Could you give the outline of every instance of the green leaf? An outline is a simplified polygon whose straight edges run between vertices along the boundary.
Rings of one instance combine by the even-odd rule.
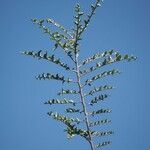
[[[94,71],[104,66],[117,62],[125,60],[128,61],[136,60],[136,57],[132,56],[124,55],[122,55],[118,52],[113,52],[113,53],[110,57],[110,55],[103,60],[103,61],[96,63],[96,65],[89,68],[90,69],[83,70],[80,72],[82,76]]]
[[[58,95],[71,94],[79,94],[79,92],[75,90],[71,90],[67,89],[67,90],[62,89],[62,91],[58,93]]]
[[[105,120],[99,120],[94,122],[90,122],[90,127],[93,127],[94,126],[107,124],[111,122],[111,120],[103,119]]]
[[[81,64],[82,65],[84,65],[94,61],[98,59],[105,58],[107,56],[109,56],[113,54],[114,52],[115,54],[114,50],[110,50],[106,51],[97,53],[90,57],[84,60]]]
[[[106,94],[102,94],[96,97],[90,101],[90,105],[92,105],[100,101],[104,101],[109,95]]]
[[[69,100],[64,98],[63,100],[55,99],[49,100],[43,104],[50,104],[48,105],[59,104],[73,104],[75,106],[76,103],[72,100]]]
[[[101,2],[103,1],[101,0],[102,1],[98,0],[95,2],[96,3],[91,5],[91,10],[90,14],[87,15],[87,19],[85,20],[84,21],[84,25],[79,35],[81,36],[81,35],[86,29],[92,18],[95,13],[97,8],[99,7]]]
[[[92,82],[93,82],[104,77],[106,77],[112,75],[120,74],[121,73],[117,70],[113,69],[114,70],[106,71],[105,71],[92,77],[91,79],[87,79],[85,82],[84,86],[87,85],[89,85],[90,86]]]
[[[83,29],[82,18],[83,14],[84,14],[81,10],[81,8],[79,4],[78,3],[75,7],[75,11],[74,22],[75,26],[73,30],[74,32],[74,38],[76,39],[74,44],[74,48],[77,50],[78,50],[77,47],[78,45],[79,47],[79,45],[78,41],[82,38],[80,38],[80,34],[79,34],[82,29]]]
[[[89,115],[95,116],[93,115],[95,115],[107,113],[111,113],[113,111],[109,109],[98,109],[100,110],[90,112]]]
[[[71,108],[67,108],[66,111],[68,113],[81,113],[83,111],[80,111],[80,109]]]
[[[82,16],[83,14],[84,16],[84,12],[79,12],[78,15]]]
[[[113,131],[109,131],[99,132],[96,131],[92,133],[92,136],[96,137],[95,136],[97,137],[98,135],[99,137],[104,136],[111,135],[115,133]]]
[[[62,62],[59,58],[55,58],[55,56],[53,55],[48,55],[47,52],[43,54],[41,54],[42,51],[41,50],[37,52],[31,51],[24,51],[23,54],[26,55],[31,56],[35,58],[42,59],[49,61],[62,67],[67,70],[70,70],[70,67],[66,64]]]
[[[67,82],[68,83],[73,82],[73,80],[69,78],[64,79],[66,78],[65,77],[61,75],[57,74],[45,73],[42,74],[37,76],[36,75],[36,79],[40,80],[44,79],[43,80],[49,79],[47,80],[57,80],[63,82],[61,83]]]
[[[46,33],[52,37],[56,37],[55,36],[57,37],[58,33],[60,38],[61,35],[62,39],[63,37],[65,41],[66,40],[69,38],[64,34],[61,34],[61,33],[57,31],[52,33],[52,31],[43,24],[46,23],[51,23],[55,26],[62,30],[63,28],[64,30],[63,30],[66,34],[67,31],[68,34],[67,30],[66,30],[62,27],[64,26],[61,26],[61,25],[57,23],[53,20],[49,18],[45,20],[45,19],[40,20],[36,19],[34,19],[30,20],[35,24],[37,24],[44,32],[45,33]],[[73,36],[69,35],[70,36],[72,37]]]
[[[88,131],[86,130],[81,129],[74,126],[68,126],[66,130],[65,130],[68,134],[68,138],[71,138],[75,136],[76,135],[78,135],[87,139],[88,137]]]
[[[112,143],[111,141],[105,141],[107,142],[103,142],[96,145],[95,148],[103,148],[101,147],[106,146]]]
[[[54,119],[58,121],[62,122],[67,125],[71,123],[75,123],[79,124],[80,123],[80,119],[78,118],[72,118],[62,115],[58,114],[60,113],[54,112],[51,111],[51,112],[46,113]]]
[[[89,133],[89,131],[77,128],[78,127],[72,126],[68,126],[66,130],[64,131],[68,131],[67,132],[69,136],[69,138],[71,138],[75,136],[75,135],[79,135],[87,139],[88,139]],[[113,134],[113,132],[111,131],[104,132],[90,131],[90,133],[93,137],[98,136],[104,136]]]
[[[50,23],[57,27],[61,30],[67,35],[71,38],[73,38],[72,32],[71,34],[69,30],[68,30],[63,26],[58,23],[52,19],[51,18],[47,18],[46,21],[48,23]]]
[[[33,23],[38,25],[43,31],[45,34],[46,32],[47,36],[48,34],[51,40],[56,42],[57,44],[57,48],[58,46],[61,47],[63,49],[64,49],[65,52],[69,50],[74,50],[72,46],[72,45],[69,44],[70,39],[74,38],[73,37],[73,35],[69,34],[69,32],[68,31],[66,36],[66,32],[63,34],[57,31],[52,32],[51,30],[44,25],[42,24],[45,22],[53,22],[56,27],[57,24],[57,28],[59,26],[59,30],[61,28],[62,30],[62,26],[60,26],[58,25],[60,24],[54,23],[54,22],[51,18],[51,20],[49,19],[45,21],[44,18],[41,23],[41,21],[37,19],[33,19],[33,21],[32,19]],[[68,34],[70,35],[69,37],[67,36]],[[65,32],[65,29],[64,30]]]
[[[104,86],[102,86],[95,88],[87,93],[86,95],[85,93],[85,96],[92,95],[96,93],[101,91],[113,89],[115,87],[106,85]]]

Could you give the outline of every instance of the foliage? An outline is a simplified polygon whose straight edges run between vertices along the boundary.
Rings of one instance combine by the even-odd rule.
[[[116,69],[113,69],[101,72],[90,77],[88,75],[97,70],[114,63],[124,61],[131,61],[136,59],[136,57],[128,55],[121,55],[118,51],[114,50],[107,50],[103,52],[99,52],[81,61],[79,60],[80,48],[80,41],[82,40],[82,36],[89,24],[98,7],[101,7],[102,0],[96,0],[96,2],[91,5],[91,10],[89,14],[85,15],[78,3],[75,7],[74,27],[71,31],[67,29],[52,19],[49,18],[40,20],[36,19],[32,19],[32,22],[38,26],[46,34],[47,34],[54,43],[54,50],[61,48],[65,54],[69,57],[69,62],[65,63],[59,58],[57,58],[54,54],[49,56],[48,52],[43,52],[42,50],[36,51],[27,50],[23,52],[24,55],[31,56],[34,58],[41,59],[48,61],[55,64],[56,66],[60,67],[74,75],[75,80],[68,77],[59,73],[56,74],[52,73],[43,73],[35,77],[40,80],[56,80],[62,82],[64,86],[69,84],[70,88],[66,89],[62,88],[62,90],[58,92],[58,99],[56,98],[48,100],[45,104],[50,106],[55,105],[63,105],[67,106],[63,114],[56,112],[51,111],[47,113],[51,118],[64,124],[66,127],[65,131],[67,132],[68,138],[72,138],[76,135],[80,136],[86,140],[90,145],[91,150],[94,150],[110,144],[112,141],[103,141],[105,142],[94,144],[94,137],[99,137],[113,134],[113,131],[94,131],[92,127],[105,125],[111,123],[111,120],[108,120],[107,118],[100,120],[95,119],[95,116],[111,113],[111,109],[101,108],[97,110],[95,106],[99,106],[99,103],[105,100],[110,96],[104,92],[114,88],[114,87],[110,85],[101,85],[97,87],[93,87],[94,82],[96,82],[105,77],[114,76],[120,74],[120,71]],[[47,27],[48,24],[54,25],[58,30],[54,31]],[[61,98],[65,96],[65,95],[76,96],[76,98]],[[70,62],[73,62],[74,66],[70,68]],[[71,89],[73,83],[77,89]],[[83,81],[83,77],[87,79]],[[88,86],[88,90],[84,89]]]

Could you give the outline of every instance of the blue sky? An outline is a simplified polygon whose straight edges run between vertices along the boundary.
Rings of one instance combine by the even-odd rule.
[[[62,125],[48,118],[46,114],[51,108],[45,106],[42,102],[55,96],[55,89],[61,85],[52,81],[37,81],[34,77],[38,74],[44,72],[57,72],[56,66],[31,58],[22,56],[19,52],[25,50],[37,50],[42,49],[47,50],[51,50],[53,45],[45,35],[34,25],[30,21],[31,18],[45,18],[49,17],[56,20],[68,28],[72,28],[73,8],[75,4],[79,2],[85,11],[88,11],[90,5],[94,0],[63,0],[31,0],[22,1],[18,0],[11,1],[5,0],[1,0],[0,11],[1,24],[0,29],[1,53],[0,66],[1,70],[0,77],[0,149],[5,150],[49,150],[70,149],[74,150],[79,149],[89,149],[83,140],[77,137],[72,140],[66,140]],[[150,10],[149,8],[150,4],[149,0],[129,0],[123,1],[117,0],[109,1],[105,0],[103,7],[98,10],[96,15],[93,19],[91,24],[85,34],[82,46],[82,54],[84,58],[93,53],[113,48],[124,54],[133,54],[137,56],[138,60],[134,62],[118,64],[115,67],[120,69],[123,73],[119,76],[107,80],[114,84],[118,88],[111,92],[112,97],[105,105],[112,108],[113,112],[110,116],[113,122],[111,126],[115,133],[111,138],[114,143],[110,146],[103,149],[110,150],[134,150],[149,149],[150,145],[149,139],[150,129],[149,131],[150,121],[149,114],[150,114],[148,93],[150,89],[150,82],[149,78],[150,74],[149,64],[150,46],[150,22],[149,18]]]

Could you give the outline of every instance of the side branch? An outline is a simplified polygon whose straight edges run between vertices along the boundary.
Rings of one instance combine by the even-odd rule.
[[[87,20],[84,20],[84,25],[80,33],[80,35],[85,31],[90,22],[92,18],[95,13],[96,9],[102,5],[100,3],[104,1],[102,0],[97,0],[96,3],[91,5],[91,12],[88,16],[87,14],[88,18]]]

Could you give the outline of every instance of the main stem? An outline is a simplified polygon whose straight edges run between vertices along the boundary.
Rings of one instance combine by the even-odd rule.
[[[78,41],[80,38],[78,37],[82,36],[80,34],[80,28],[81,26],[80,21],[80,17],[79,13],[80,11],[78,7],[77,11],[78,15],[76,19],[77,19],[76,28],[75,39],[74,46],[75,62],[74,60],[76,72],[77,82],[79,90],[80,100],[81,98],[81,103],[83,108],[83,112],[85,117],[85,121],[88,134],[88,136],[87,141],[89,142],[91,149],[91,150],[95,150],[94,145],[92,141],[92,138],[90,130],[90,126],[88,114],[85,101],[84,96],[84,95],[81,82],[80,70],[78,57],[79,57],[78,45]]]
[[[91,149],[91,150],[95,150],[94,145],[92,141],[92,138],[89,125],[89,121],[88,114],[85,101],[82,87],[80,77],[81,79],[80,75],[80,71],[78,57],[78,52],[75,56],[75,60],[76,70],[77,81],[79,89],[79,92],[81,100],[82,105],[85,118],[85,121],[89,137],[88,136],[88,141],[90,145]]]

